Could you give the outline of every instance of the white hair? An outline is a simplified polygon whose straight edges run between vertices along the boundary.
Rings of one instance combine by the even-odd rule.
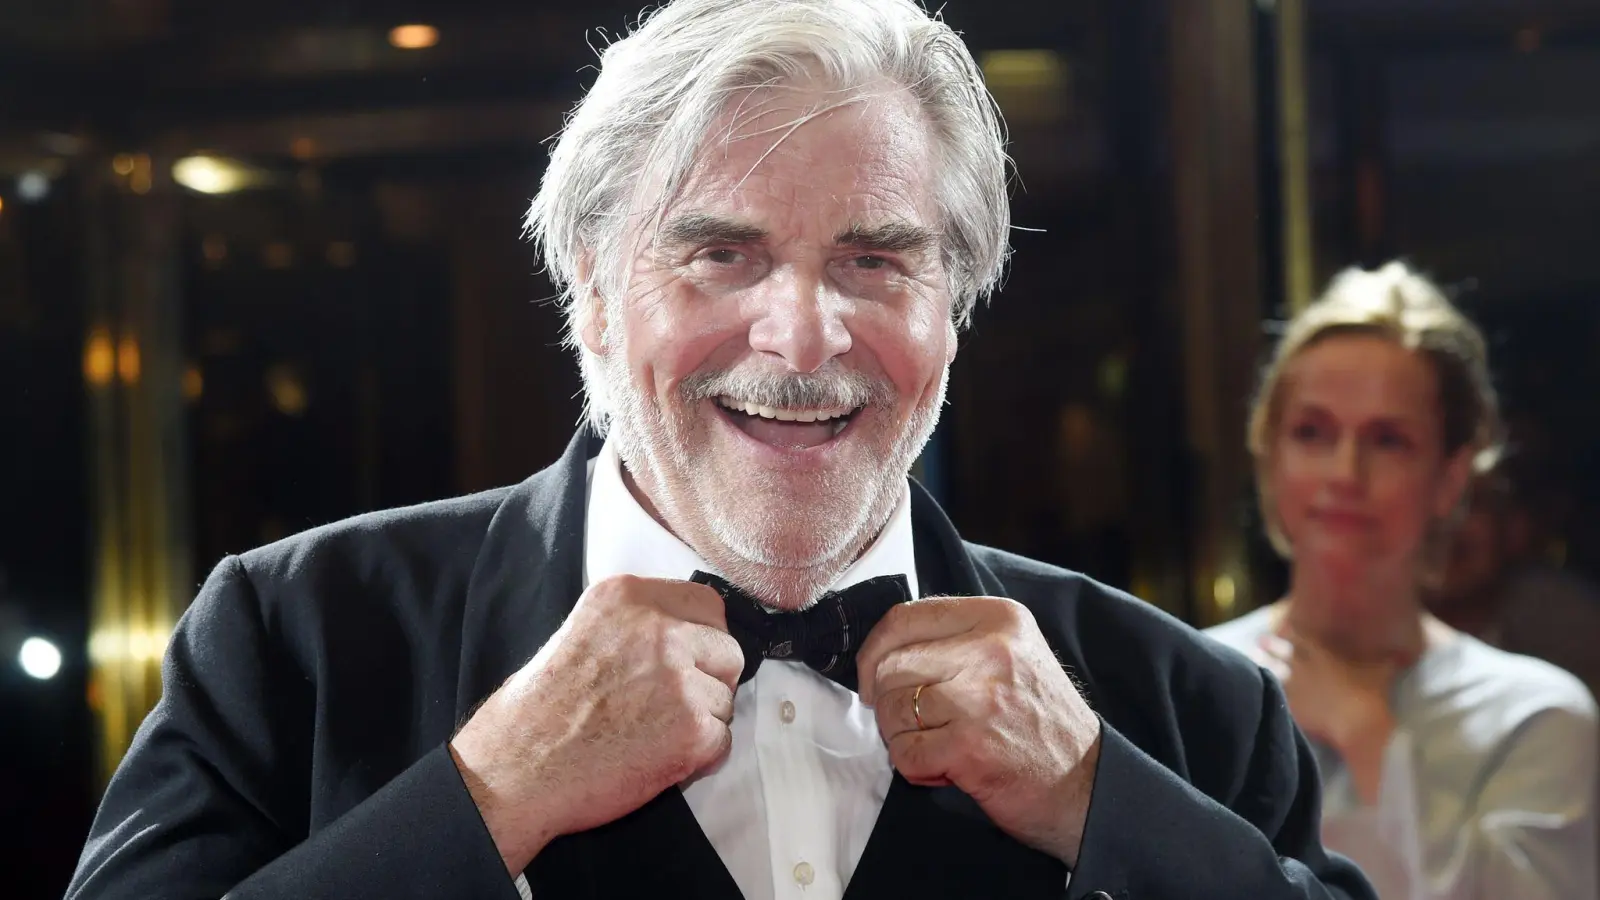
[[[657,222],[684,182],[729,97],[747,89],[816,77],[847,92],[884,79],[909,91],[925,114],[936,144],[942,258],[952,293],[952,316],[958,328],[967,324],[978,299],[987,297],[999,282],[1008,252],[1009,215],[1005,139],[1002,120],[971,55],[955,32],[912,0],[674,0],[646,17],[630,35],[604,48],[597,81],[567,119],[525,223],[540,249],[566,319],[565,342],[578,353],[586,394],[586,419],[603,434],[612,410],[601,367],[580,339],[593,314],[593,299],[578,296],[592,289],[604,303],[624,295],[627,268],[621,256],[628,222],[638,212]],[[644,173],[651,173],[652,197],[639,196]]]

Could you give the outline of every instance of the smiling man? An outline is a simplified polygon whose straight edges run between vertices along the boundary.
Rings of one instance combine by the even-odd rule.
[[[165,691],[108,790],[68,897],[403,898],[738,897],[1369,898],[1360,873],[1319,846],[1317,773],[1272,678],[1154,609],[1074,574],[965,542],[907,473],[938,419],[959,328],[1000,277],[1009,231],[1002,132],[975,65],[955,34],[907,0],[675,0],[605,51],[599,78],[562,133],[528,221],[562,293],[589,400],[586,422],[559,463],[511,489],[339,523],[221,562],[177,630],[165,664]]]

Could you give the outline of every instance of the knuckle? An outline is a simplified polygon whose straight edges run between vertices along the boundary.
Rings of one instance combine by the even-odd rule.
[[[1035,621],[1031,612],[1026,606],[1010,598],[992,597],[987,599],[992,610],[997,619],[1005,625],[1014,629],[1023,627]]]
[[[610,576],[592,584],[586,593],[596,600],[611,602],[621,602],[635,593],[641,580],[636,576],[624,574]]]

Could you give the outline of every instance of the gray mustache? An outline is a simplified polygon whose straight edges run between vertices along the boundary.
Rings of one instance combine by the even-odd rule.
[[[680,388],[687,402],[691,402],[727,396],[755,404],[777,408],[859,407],[887,403],[893,399],[893,387],[843,368],[822,373],[788,374],[721,372],[695,373],[684,380]]]

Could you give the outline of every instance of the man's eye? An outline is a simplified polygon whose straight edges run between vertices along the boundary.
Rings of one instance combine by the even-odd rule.
[[[862,269],[871,270],[876,270],[884,268],[888,266],[888,260],[880,256],[868,255],[864,255],[852,259],[855,266]]]
[[[716,248],[703,253],[703,258],[718,265],[735,265],[743,259],[743,255],[737,251],[729,248]]]

